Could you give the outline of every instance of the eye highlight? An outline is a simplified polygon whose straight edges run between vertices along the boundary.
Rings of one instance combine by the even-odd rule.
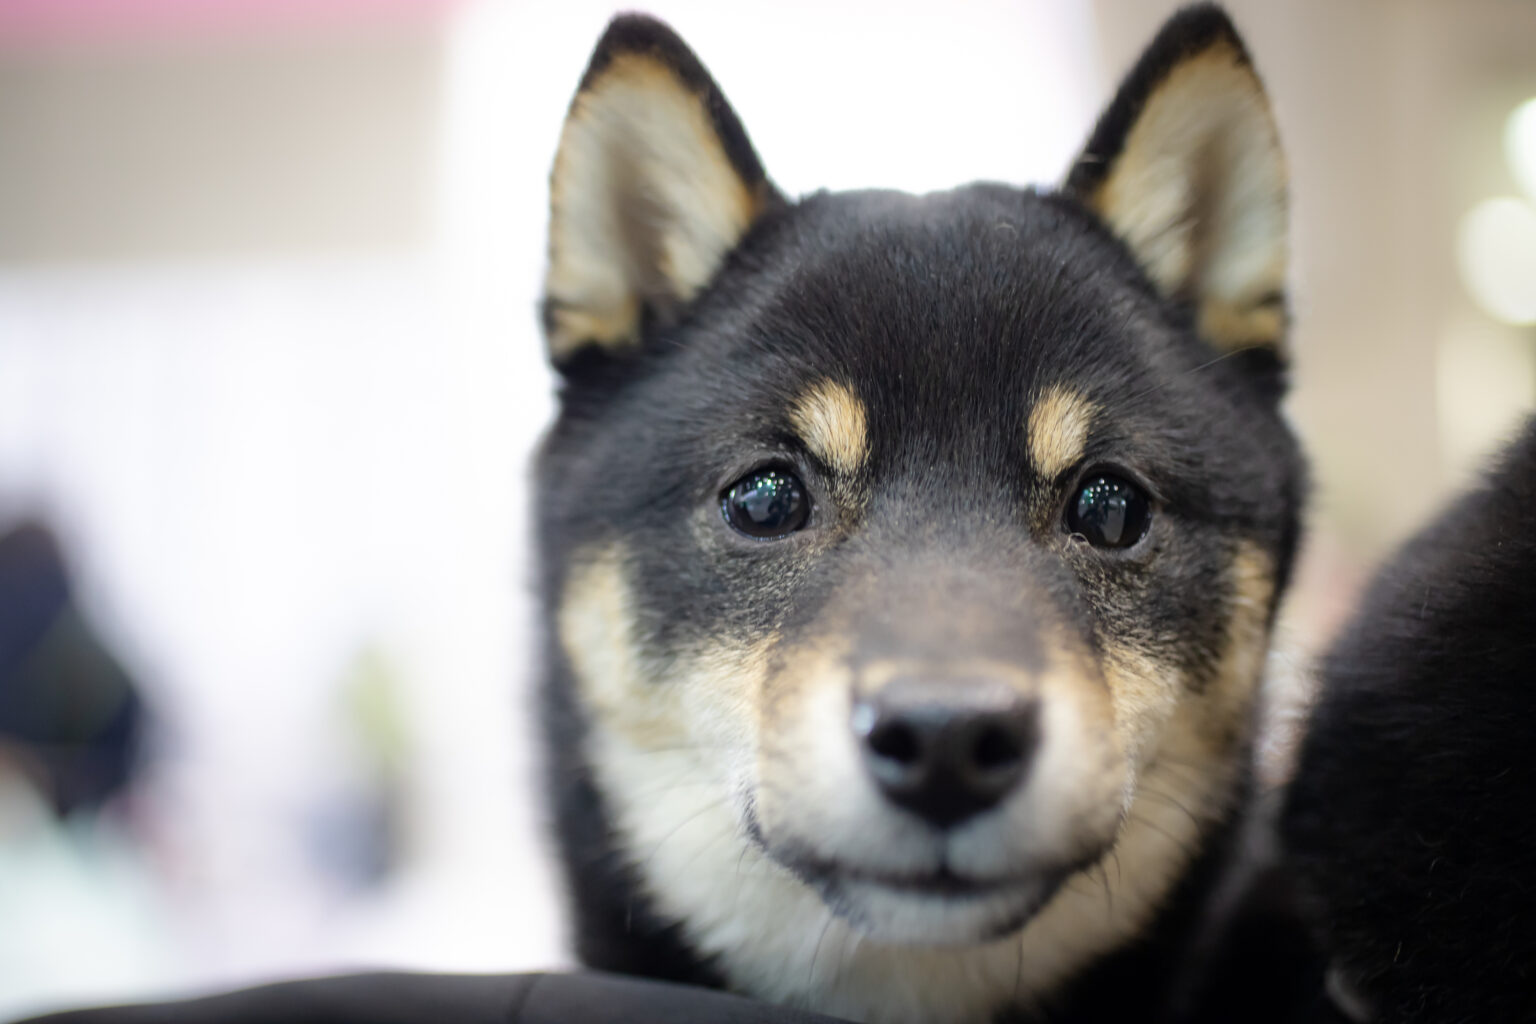
[[[803,529],[809,521],[811,505],[805,486],[793,472],[778,468],[767,468],[754,471],[730,486],[722,495],[722,513],[726,522],[739,533],[757,540],[777,540]]]
[[[1122,477],[1111,473],[1095,473],[1084,479],[1076,494],[1067,506],[1064,525],[1069,533],[1080,535],[1095,547],[1117,549],[1130,548],[1145,535],[1151,523],[1151,501],[1144,490]]]

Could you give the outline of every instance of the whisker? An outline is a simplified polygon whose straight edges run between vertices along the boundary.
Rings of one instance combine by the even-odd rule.
[[[840,945],[838,957],[835,966],[830,990],[836,991],[841,981],[845,966],[845,958],[853,947],[854,943],[853,929],[844,928],[843,933],[844,937]]]
[[[1261,350],[1265,346],[1255,345],[1250,345],[1224,353],[1206,362],[1197,365],[1189,369],[1181,371],[1173,376],[1129,397],[1126,402],[1134,402],[1158,391],[1170,386],[1181,378],[1195,374],[1230,358],[1246,352]]]
[[[639,791],[634,794],[638,798],[648,800],[687,788],[713,787],[717,785],[716,780],[710,779],[678,779]]]
[[[711,801],[696,812],[687,816],[659,840],[642,863],[643,868],[648,869],[651,863],[664,845],[690,824],[707,813],[717,809],[721,806],[718,802]]]
[[[1016,965],[1012,999],[1015,1009],[1018,1009],[1022,979],[1022,972],[1024,956],[1024,940],[1021,934],[1016,941]]]
[[[1196,851],[1190,844],[1176,836],[1142,816],[1131,815],[1129,819],[1161,835],[1187,856],[1193,856]]]
[[[740,834],[735,828],[721,829],[716,836],[698,847],[692,855],[678,867],[686,867],[692,864],[706,851],[718,844],[722,839],[739,838]],[[743,851],[745,853],[745,843]]]
[[[743,877],[743,867],[746,856],[755,848],[745,836],[741,836],[741,849],[736,862],[734,874],[737,883],[734,887],[734,893],[732,899],[732,917],[735,917],[740,907],[744,885],[740,884]]]
[[[1137,792],[1159,800],[1165,804],[1173,807],[1182,813],[1198,828],[1205,828],[1205,823],[1180,801],[1172,796],[1147,786],[1140,786]]]
[[[1212,766],[1209,762],[1197,762],[1186,759],[1161,751],[1146,771],[1150,771],[1163,766],[1170,766],[1186,770],[1195,776],[1203,778],[1210,773]]]
[[[823,942],[835,919],[831,913],[827,913],[825,923],[818,937],[813,953],[806,982],[806,989],[813,988],[815,969],[816,965]]]
[[[727,749],[727,745],[721,744],[686,743],[669,746],[649,747],[630,747],[625,752],[625,756],[639,756],[662,755]]]
[[[1107,913],[1112,916],[1114,912],[1114,905],[1113,890],[1110,884],[1108,877],[1107,869],[1102,860],[1096,865],[1105,896]]]

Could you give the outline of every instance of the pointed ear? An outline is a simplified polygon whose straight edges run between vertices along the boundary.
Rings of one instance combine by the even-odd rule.
[[[700,62],[674,32],[654,19],[631,15],[615,18],[598,44],[566,117],[551,178],[549,258],[543,309],[550,359],[565,369],[576,354],[594,346],[611,353],[638,344],[644,325],[672,322],[711,279],[750,226],[777,197],[735,115]]]
[[[1159,290],[1170,299],[1193,304],[1199,334],[1224,353],[1261,347],[1281,359],[1287,319],[1284,288],[1287,257],[1287,174],[1270,105],[1241,40],[1225,14],[1212,4],[1183,8],[1165,24],[1121,86],[1068,177],[1066,189],[1090,207],[1125,242]]]

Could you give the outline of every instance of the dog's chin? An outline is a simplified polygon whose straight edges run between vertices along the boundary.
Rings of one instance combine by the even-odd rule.
[[[874,941],[894,945],[929,946],[962,946],[994,941],[1021,929],[1054,895],[1063,878],[1057,875],[989,884],[970,882],[945,874],[928,878],[887,880],[865,876],[853,877],[829,873],[812,881],[829,908]]]

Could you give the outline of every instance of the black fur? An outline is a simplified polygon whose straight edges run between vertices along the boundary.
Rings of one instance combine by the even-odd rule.
[[[1459,500],[1392,559],[1371,587],[1360,611],[1324,661],[1322,693],[1291,793],[1285,824],[1290,852],[1315,900],[1325,941],[1345,988],[1374,1006],[1383,1022],[1488,1022],[1536,1020],[1536,820],[1530,807],[1536,784],[1536,556],[1536,421],[1531,421],[1481,485]]]
[[[1238,793],[1237,806],[1243,808],[1206,837],[1203,853],[1193,861],[1162,913],[1135,941],[1086,970],[1059,994],[1041,1015],[1005,1015],[998,1024],[1072,1024],[1076,1022],[1133,1021],[1143,1024],[1331,1024],[1337,1020],[1322,993],[1323,963],[1295,905],[1292,876],[1277,859],[1271,839],[1273,823],[1272,801],[1259,801],[1250,779]]]
[[[563,658],[551,628],[544,661],[550,666],[541,695],[548,801],[566,876],[576,953],[582,964],[596,969],[718,988],[723,980],[710,964],[689,948],[676,922],[662,921],[639,888],[634,870],[618,847],[609,822],[610,818],[581,749],[586,729]],[[548,560],[543,567],[545,586],[557,576]]]

